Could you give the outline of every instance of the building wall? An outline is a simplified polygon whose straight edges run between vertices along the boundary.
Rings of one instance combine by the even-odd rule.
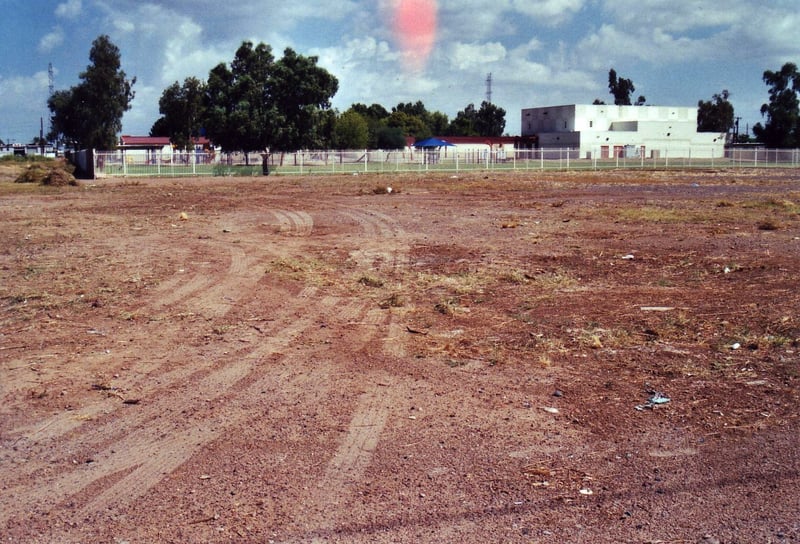
[[[584,105],[564,105],[560,106],[522,109],[521,136],[539,135],[539,147],[568,147],[579,148],[580,157],[612,158],[623,152],[630,154],[630,148],[636,148],[642,157],[690,157],[703,158],[724,156],[725,133],[700,133],[696,131],[697,109],[692,107],[648,106]]]

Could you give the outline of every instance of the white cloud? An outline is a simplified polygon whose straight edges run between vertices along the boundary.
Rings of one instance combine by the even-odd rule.
[[[512,11],[527,15],[539,23],[547,25],[554,25],[562,23],[570,18],[576,13],[580,11],[584,4],[584,0],[511,0],[510,7]]]
[[[47,71],[40,71],[30,76],[5,78],[0,75],[0,101],[5,111],[12,111],[26,119],[26,127],[29,123],[38,133],[40,117],[46,117],[47,113],[46,101],[48,96],[49,80]],[[15,138],[22,138],[33,135],[28,133],[28,128],[24,128]],[[19,123],[11,119],[4,119],[3,128],[8,128],[7,123]],[[1,138],[6,139],[7,134],[0,134]]]
[[[63,44],[65,37],[63,29],[60,27],[55,27],[52,31],[41,38],[38,45],[38,51],[42,53],[47,53],[55,49]]]
[[[73,19],[80,15],[82,8],[82,4],[81,0],[67,0],[67,1],[58,5],[55,11],[55,15],[62,18]]]
[[[482,70],[486,67],[502,61],[506,58],[507,54],[506,48],[500,42],[480,43],[462,43],[456,42],[449,46],[446,54],[448,62],[454,69],[459,70],[471,71],[476,68],[480,68]]]

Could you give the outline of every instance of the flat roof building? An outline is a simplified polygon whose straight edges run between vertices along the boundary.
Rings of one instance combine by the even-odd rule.
[[[646,158],[682,157],[697,158],[723,157],[726,140],[726,133],[697,132],[697,107],[590,105],[580,105],[566,105],[523,109],[521,113],[521,136],[538,136],[539,148],[565,148],[578,149],[581,158],[641,157]]]

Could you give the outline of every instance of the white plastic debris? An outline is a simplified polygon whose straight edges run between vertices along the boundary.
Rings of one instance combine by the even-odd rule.
[[[655,406],[668,403],[672,400],[664,394],[660,392],[654,392],[650,397],[646,403],[640,405],[636,405],[635,408],[638,411],[642,411],[646,409],[654,409]]]

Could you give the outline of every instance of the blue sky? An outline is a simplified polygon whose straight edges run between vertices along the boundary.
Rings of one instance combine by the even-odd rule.
[[[521,108],[574,103],[591,103],[596,97],[611,102],[606,83],[609,67],[635,82],[635,97],[643,94],[651,105],[694,106],[727,88],[742,130],[761,120],[759,109],[769,96],[761,78],[764,70],[776,70],[789,61],[800,64],[800,13],[795,0],[732,0],[716,3],[694,0],[438,0],[438,38],[423,70],[405,72],[392,28],[392,14],[398,0],[344,0],[334,3],[323,0],[241,0],[227,3],[216,0],[174,0],[167,2],[141,0],[0,0],[0,41],[0,140],[26,142],[38,135],[41,116],[47,124],[48,64],[53,64],[55,90],[73,87],[87,64],[92,40],[104,33],[121,49],[123,71],[137,78],[133,107],[123,118],[123,134],[146,134],[158,116],[158,100],[164,88],[191,75],[204,80],[214,65],[232,60],[236,48],[245,40],[270,44],[279,58],[286,46],[301,54],[319,56],[319,63],[339,79],[340,88],[332,103],[342,112],[355,102],[380,103],[390,110],[396,103],[422,100],[428,109],[445,112],[450,118],[470,103],[479,105],[486,95],[486,75],[492,73],[492,102],[506,110],[507,133],[519,133]]]

